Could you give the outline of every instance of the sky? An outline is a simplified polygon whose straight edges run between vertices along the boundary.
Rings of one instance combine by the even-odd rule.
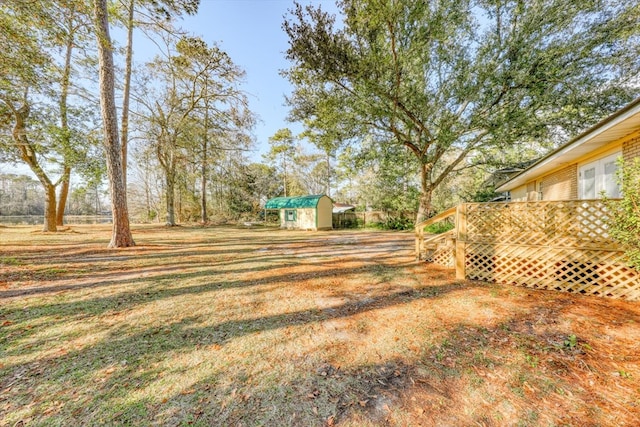
[[[279,74],[280,70],[289,68],[290,64],[284,56],[288,46],[288,39],[282,28],[284,16],[294,7],[294,0],[201,0],[198,14],[194,16],[185,15],[174,24],[195,36],[199,36],[208,43],[216,42],[246,74],[243,88],[249,95],[250,108],[259,118],[254,131],[256,140],[255,149],[249,156],[251,161],[262,162],[262,155],[269,150],[268,139],[279,129],[288,127],[295,133],[302,132],[301,124],[287,122],[288,109],[285,105],[285,95],[291,93],[291,86],[287,80]],[[155,45],[138,33],[134,41],[134,61],[138,66],[153,58],[157,52]],[[321,5],[322,9],[333,13],[337,12],[334,0],[298,0],[302,4]],[[27,166],[20,164],[14,165],[0,164],[0,173],[12,172],[32,175]],[[112,26],[112,36],[122,47],[126,44],[123,30]],[[116,58],[120,63],[123,58]]]
[[[243,87],[249,94],[251,110],[260,117],[255,129],[257,151],[251,157],[256,161],[261,161],[261,154],[268,152],[268,138],[281,128],[287,127],[296,133],[302,130],[301,125],[287,122],[288,109],[285,105],[285,94],[291,93],[291,87],[287,80],[279,74],[280,70],[289,68],[290,64],[285,57],[285,52],[288,46],[288,39],[282,28],[283,18],[294,5],[293,0],[202,0],[197,16],[186,16],[175,24],[208,42],[215,42],[230,56],[234,63],[246,71],[246,81]],[[322,5],[323,10],[333,12],[337,11],[334,0],[303,0],[302,4]]]

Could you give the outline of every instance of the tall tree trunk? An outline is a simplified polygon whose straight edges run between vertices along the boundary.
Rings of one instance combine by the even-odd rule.
[[[71,167],[66,164],[63,169],[63,173],[60,185],[61,185],[58,200],[56,212],[56,225],[60,226],[64,226],[64,216],[70,187],[70,183]]]
[[[284,193],[284,197],[287,197],[288,194],[287,189],[287,176],[286,161],[283,154],[282,166],[283,170],[283,179]]]
[[[132,71],[133,39],[134,13],[135,0],[130,0],[127,22],[127,41],[125,57],[125,68],[123,94],[122,108],[121,137],[121,152],[122,174],[123,184],[126,192],[127,184],[127,161],[128,155],[127,151],[128,145],[128,135],[129,113],[131,78]]]
[[[206,135],[203,144],[203,152],[201,168],[201,219],[203,224],[206,224],[208,222],[207,209],[207,198],[206,189],[208,168],[207,167],[207,153],[208,147]]]
[[[12,136],[16,144],[19,148],[21,157],[36,176],[45,190],[45,196],[43,232],[56,232],[56,200],[55,187],[49,178],[39,164],[36,154],[32,147],[27,135],[26,122],[30,113],[30,109],[25,93],[25,100],[23,105],[19,108],[12,108],[15,122],[12,131]]]
[[[206,200],[207,198],[206,192],[207,182],[207,174],[208,170],[207,166],[208,158],[208,125],[209,115],[208,102],[205,108],[205,115],[204,122],[205,126],[203,138],[202,165],[201,163],[201,219],[203,224],[206,224],[208,222],[207,211],[207,204]],[[206,85],[205,90],[206,92]]]
[[[64,216],[70,185],[71,167],[67,152],[70,148],[71,138],[68,122],[68,109],[67,102],[70,83],[71,63],[73,48],[73,23],[71,17],[68,22],[69,28],[69,32],[66,47],[65,58],[65,62],[61,84],[61,92],[59,104],[60,114],[60,121],[63,141],[62,142],[66,148],[64,158],[64,163],[60,190],[56,212],[56,225],[60,226],[64,225]]]
[[[121,153],[118,135],[117,115],[114,91],[114,71],[112,45],[109,33],[109,27],[107,11],[107,0],[95,0],[94,7],[94,15],[98,50],[99,66],[99,84],[105,148],[110,191],[113,224],[111,240],[108,247],[113,248],[135,246],[130,229],[125,188],[122,173]]]
[[[166,218],[166,226],[176,226],[175,217],[175,174],[173,170],[167,170],[166,175],[166,211],[167,209]]]
[[[49,182],[50,183],[42,183],[45,188],[45,203],[44,222],[43,231],[50,231],[54,232],[57,231],[56,208],[56,195],[55,186]]]
[[[425,220],[432,216],[432,199],[433,187],[431,183],[430,176],[432,165],[430,164],[421,164],[421,193],[419,199],[419,207],[416,220],[416,224]]]
[[[330,159],[331,157],[328,151],[327,154],[326,160],[327,164],[327,172],[326,191],[326,195],[331,198],[331,166]]]

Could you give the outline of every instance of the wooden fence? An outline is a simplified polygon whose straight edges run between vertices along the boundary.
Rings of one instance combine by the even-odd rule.
[[[354,228],[358,226],[357,216],[355,212],[342,212],[338,213],[332,213],[332,220],[333,228]]]
[[[451,256],[455,257],[456,277],[523,286],[540,289],[549,289],[631,300],[640,300],[640,273],[626,264],[622,248],[608,236],[606,223],[607,211],[601,200],[577,200],[569,201],[512,202],[500,203],[477,203],[458,206],[456,216],[455,248]],[[450,260],[446,260],[441,264],[451,264]]]

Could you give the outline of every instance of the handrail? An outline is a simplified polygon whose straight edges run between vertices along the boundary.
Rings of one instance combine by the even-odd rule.
[[[454,206],[438,214],[419,223],[414,226],[417,233],[419,228],[423,229],[427,226],[440,221],[449,217],[456,214],[457,206]]]
[[[457,210],[457,206],[454,206],[428,219],[417,224],[414,228],[416,239],[415,243],[416,259],[420,260],[421,253],[424,239],[424,228],[435,223],[443,220],[447,218],[456,214]]]
[[[451,230],[438,234],[433,234],[423,238],[423,243],[425,244],[429,244],[437,241],[440,240],[453,237],[455,234],[455,230]]]

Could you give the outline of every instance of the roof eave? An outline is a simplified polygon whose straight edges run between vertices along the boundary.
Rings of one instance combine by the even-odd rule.
[[[627,120],[637,116],[640,124],[640,97],[626,106],[609,116],[560,147],[554,150],[511,178],[496,189],[497,193],[507,191],[524,184],[533,176],[538,176],[538,170],[564,157],[564,162],[568,162],[573,159],[577,159],[580,155],[571,156],[570,152],[617,126]],[[603,145],[614,141],[613,140],[603,142]]]

